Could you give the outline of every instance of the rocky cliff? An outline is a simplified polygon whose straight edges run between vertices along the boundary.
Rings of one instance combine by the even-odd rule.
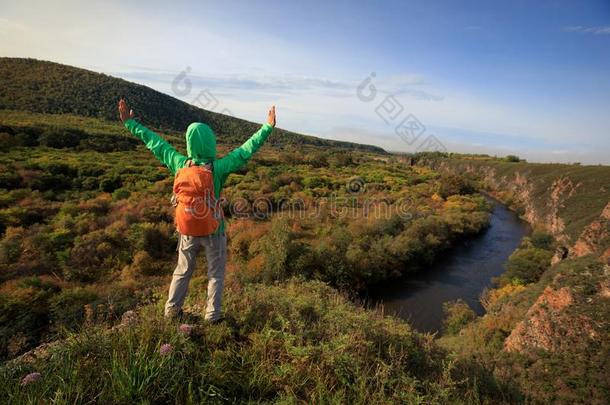
[[[503,296],[481,317],[463,329],[458,339],[447,339],[447,344],[456,349],[463,358],[481,357],[498,377],[516,381],[523,393],[535,403],[606,403],[610,390],[608,354],[610,346],[610,166],[549,165],[503,162],[496,159],[429,159],[418,163],[454,173],[466,173],[484,191],[509,206],[536,229],[541,229],[553,235],[557,244],[557,252],[539,281],[523,285],[506,285],[493,290],[490,296]]]
[[[533,226],[544,229],[553,235],[557,241],[569,249],[570,256],[577,257],[598,252],[599,250],[608,248],[608,241],[610,209],[610,166],[585,166],[550,164],[509,163],[496,160],[485,161],[462,159],[428,159],[418,162],[438,169],[455,173],[466,173],[478,182],[483,191],[507,205]]]

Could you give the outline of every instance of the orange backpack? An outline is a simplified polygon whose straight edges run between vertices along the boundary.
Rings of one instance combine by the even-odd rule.
[[[189,161],[188,166],[179,170],[175,178],[173,188],[176,204],[176,209],[175,222],[179,233],[183,235],[196,236],[206,236],[212,234],[216,230],[223,215],[222,209],[217,202],[215,197],[213,179],[212,166],[198,166]]]

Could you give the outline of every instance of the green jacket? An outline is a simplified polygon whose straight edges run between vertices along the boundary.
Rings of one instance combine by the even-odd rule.
[[[202,164],[213,162],[213,180],[216,199],[220,198],[220,193],[229,175],[243,167],[256,151],[261,147],[273,130],[271,125],[265,124],[242,145],[220,159],[216,159],[216,138],[210,127],[202,123],[193,123],[188,126],[185,136],[187,147],[187,156],[180,153],[160,136],[133,119],[128,119],[124,124],[129,131],[144,142],[147,148],[151,150],[157,159],[167,166],[174,176],[181,169],[187,165],[188,160],[192,160],[196,164]],[[215,233],[224,232],[224,222],[223,220]]]

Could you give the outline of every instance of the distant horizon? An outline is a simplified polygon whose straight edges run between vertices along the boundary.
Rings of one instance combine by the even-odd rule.
[[[206,109],[260,122],[269,104],[277,104],[280,126],[292,131],[329,139],[368,144],[403,153],[416,151],[425,137],[433,135],[441,147],[453,152],[505,156],[512,153],[530,161],[553,163],[610,164],[610,115],[606,113],[610,105],[610,4],[602,0],[584,1],[576,7],[568,0],[529,2],[492,3],[474,0],[458,4],[442,0],[430,3],[388,1],[380,4],[319,3],[326,11],[321,14],[317,5],[228,1],[221,4],[183,1],[170,5],[164,3],[96,1],[84,5],[70,0],[58,4],[35,4],[27,1],[5,5],[0,12],[0,56],[27,57],[74,66],[129,80]],[[192,87],[188,93],[176,92],[174,81],[185,73]],[[361,96],[367,91],[374,87],[374,97]],[[194,100],[204,91],[208,100]],[[402,135],[396,129],[406,119]]]

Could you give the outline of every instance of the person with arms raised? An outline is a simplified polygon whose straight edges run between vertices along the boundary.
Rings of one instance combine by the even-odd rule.
[[[218,203],[223,186],[229,175],[243,167],[252,156],[263,144],[272,132],[276,124],[275,105],[268,112],[267,122],[242,145],[221,158],[217,159],[216,152],[216,136],[210,127],[202,122],[191,123],[186,130],[187,155],[183,155],[160,136],[147,128],[136,120],[133,111],[129,109],[125,100],[121,99],[119,103],[119,115],[126,128],[135,136],[142,140],[146,146],[171,172],[175,176],[173,190],[176,209],[175,221],[179,235],[178,248],[178,262],[174,271],[165,308],[165,315],[168,319],[182,316],[182,308],[188,289],[189,282],[195,268],[197,253],[204,248],[208,266],[208,293],[205,317],[206,321],[217,322],[222,319],[221,304],[227,254],[225,226],[222,210]]]

